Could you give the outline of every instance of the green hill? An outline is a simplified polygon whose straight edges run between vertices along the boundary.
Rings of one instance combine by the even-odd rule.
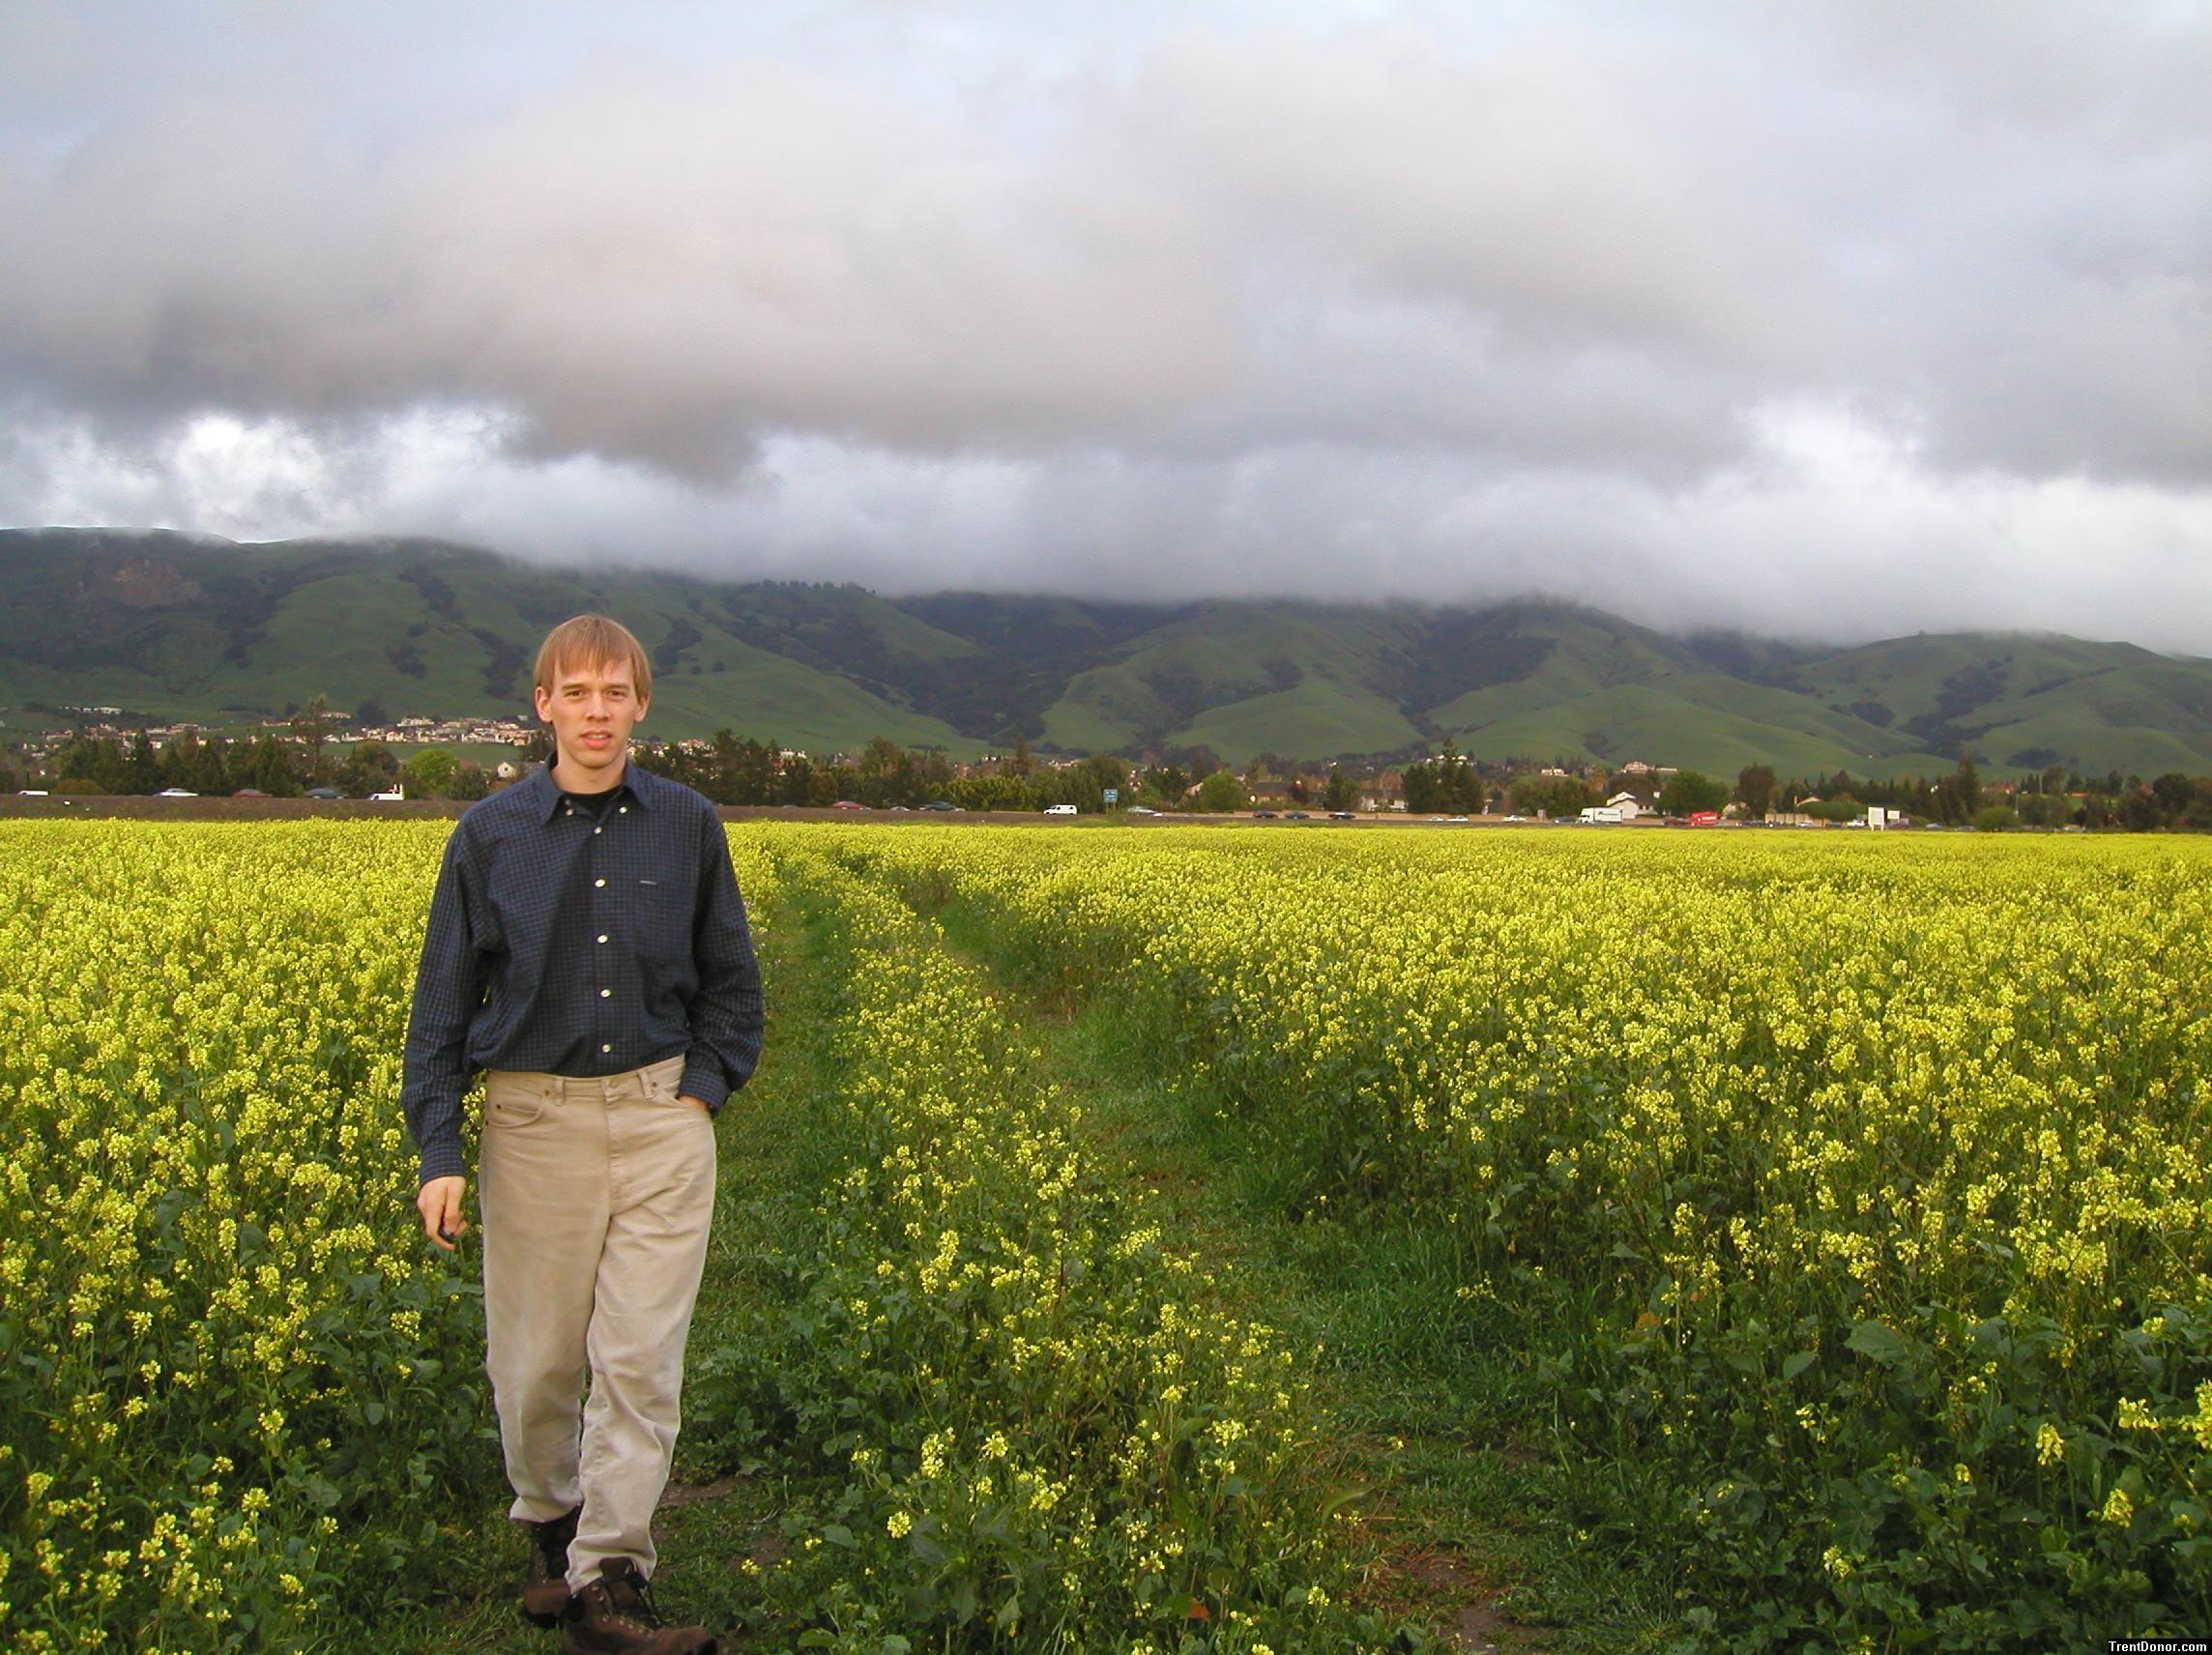
[[[1298,757],[1388,751],[1419,744],[1425,734],[1384,690],[1417,619],[1402,612],[1301,605],[1210,603],[1194,609],[1120,646],[1112,662],[1073,675],[1043,719],[1045,740],[1068,746],[1209,746],[1225,757],[1247,758],[1264,750]]]
[[[1676,639],[1593,609],[1545,600],[1443,608],[1222,601],[1161,606],[969,592],[888,598],[849,584],[720,582],[647,570],[596,572],[554,568],[442,542],[306,540],[250,545],[156,531],[0,530],[0,703],[12,730],[51,728],[65,705],[113,705],[142,718],[235,727],[326,695],[336,708],[436,716],[528,714],[531,656],[549,624],[588,609],[619,615],[655,659],[649,737],[703,737],[721,727],[811,749],[856,749],[877,734],[967,756],[1027,740],[1046,751],[1210,749],[1225,760],[1413,754],[1449,740],[1478,757],[1653,762],[1726,774],[1758,761],[1790,774],[1938,772],[1967,749],[1990,769],[2212,773],[2212,662],[2056,636],[1977,633],[1900,638],[1839,651],[1717,632]]]
[[[747,640],[779,605],[802,608],[816,630],[846,638],[855,652],[905,656],[971,651],[856,588],[725,587],[660,573],[583,574],[537,567],[479,550],[424,541],[241,545],[170,535],[0,531],[0,573],[12,596],[0,613],[0,702],[14,706],[115,705],[154,717],[220,725],[282,711],[321,694],[347,711],[373,700],[397,716],[529,715],[533,652],[551,624],[588,609],[620,615],[655,660],[655,689],[643,734],[666,739],[708,735],[724,725],[800,746],[858,747],[876,734],[970,754],[984,745],[880,683],[814,664],[796,647],[784,652]]]

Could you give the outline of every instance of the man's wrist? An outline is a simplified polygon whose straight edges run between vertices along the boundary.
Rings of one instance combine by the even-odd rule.
[[[717,1112],[726,1100],[728,1093],[727,1084],[718,1070],[692,1065],[685,1068],[678,1089],[680,1095],[695,1098],[712,1113]]]
[[[457,1142],[451,1145],[438,1145],[425,1148],[421,1152],[419,1168],[419,1187],[440,1177],[465,1177],[467,1169],[461,1147]]]

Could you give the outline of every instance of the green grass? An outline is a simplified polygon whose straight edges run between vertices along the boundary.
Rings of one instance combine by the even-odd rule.
[[[1923,751],[1912,739],[1832,711],[1782,690],[1706,673],[1611,686],[1570,701],[1507,714],[1459,731],[1460,747],[1476,757],[1573,757],[1671,764],[1731,780],[1750,763],[1770,763],[1781,774],[1807,776],[1843,768],[1859,774],[1897,772],[1945,773],[1956,761]],[[1481,715],[1484,693],[1461,701],[1463,714]]]
[[[1171,735],[1169,740],[1179,745],[1207,744],[1219,753],[1252,755],[1264,752],[1323,756],[1397,750],[1421,741],[1421,735],[1395,706],[1376,695],[1313,673],[1289,689],[1212,708]]]
[[[1119,745],[1140,740],[1210,745],[1231,762],[1244,762],[1263,751],[1312,756],[1394,749],[1419,740],[1419,733],[1374,682],[1408,642],[1409,617],[1402,611],[1285,603],[1219,604],[1134,638],[1113,663],[1076,675],[1046,715],[1045,740],[1066,748]]]

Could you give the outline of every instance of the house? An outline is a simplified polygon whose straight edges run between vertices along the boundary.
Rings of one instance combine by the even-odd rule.
[[[1633,793],[1621,790],[1605,800],[1605,807],[1618,812],[1614,820],[1632,821],[1651,808],[1649,804]]]

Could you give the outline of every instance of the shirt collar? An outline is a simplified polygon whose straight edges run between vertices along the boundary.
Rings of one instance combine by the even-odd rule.
[[[545,767],[530,778],[527,784],[538,789],[534,807],[542,822],[550,822],[555,812],[562,806],[564,791],[554,771],[557,752],[548,759]],[[639,767],[634,750],[626,757],[625,780],[613,792],[618,795],[626,793],[643,808],[650,808],[654,777]]]

